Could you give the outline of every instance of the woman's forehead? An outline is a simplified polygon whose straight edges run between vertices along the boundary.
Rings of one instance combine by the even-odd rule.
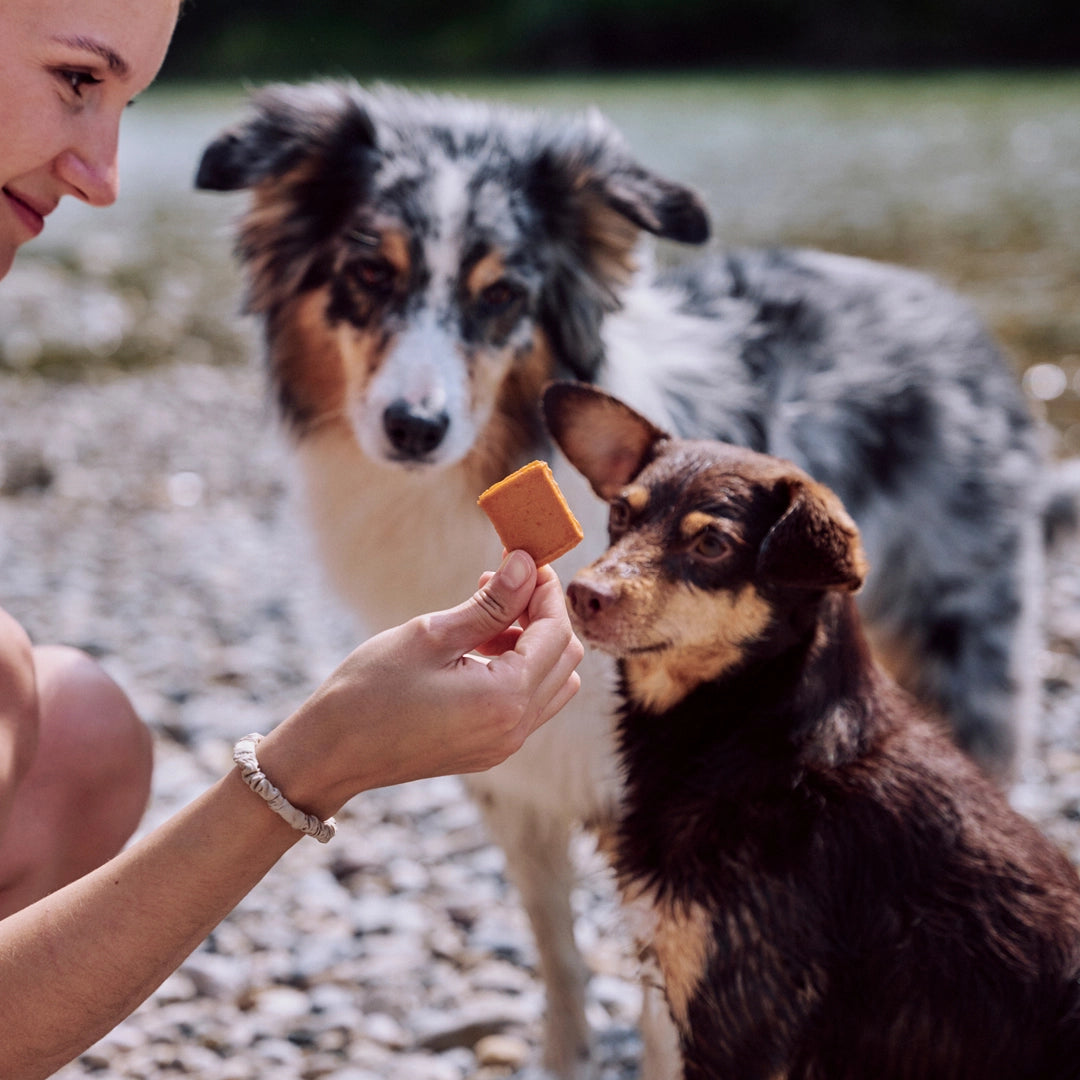
[[[132,80],[141,89],[152,81],[163,61],[178,16],[179,0],[81,0],[74,4],[67,0],[3,0],[0,10],[0,23],[10,21],[29,30],[37,43],[86,52],[119,77]]]

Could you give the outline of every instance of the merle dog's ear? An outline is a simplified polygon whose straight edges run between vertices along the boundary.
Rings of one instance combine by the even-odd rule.
[[[608,173],[596,178],[599,194],[608,206],[641,228],[661,238],[696,245],[704,244],[710,237],[710,223],[706,209],[697,194],[683,185],[664,179],[632,161],[618,162]]]
[[[541,304],[541,317],[557,357],[580,379],[591,381],[604,357],[599,330],[605,315],[620,307],[619,293],[636,271],[635,251],[642,230],[673,241],[700,244],[709,239],[709,218],[701,199],[691,189],[656,175],[632,159],[617,131],[595,110],[577,122],[538,128],[525,173],[525,191],[543,219],[551,272]]]
[[[667,434],[621,401],[588,384],[569,382],[555,382],[546,387],[542,401],[545,420],[552,435],[570,462],[583,474],[600,497],[608,501],[630,482],[652,458],[656,444],[669,438]]]
[[[568,200],[579,200],[576,208],[599,213],[605,210],[623,218],[624,222],[662,238],[689,244],[704,244],[710,236],[709,216],[699,196],[688,187],[662,177],[637,162],[626,148],[620,135],[597,110],[592,110],[578,123],[561,127],[558,133],[542,141],[533,161],[531,183],[542,204],[558,213],[565,210]]]
[[[767,535],[759,550],[757,568],[759,577],[772,583],[799,588],[856,591],[862,584],[868,569],[857,528],[837,496],[828,488],[807,478],[784,479],[790,495],[788,507]]]
[[[368,112],[343,84],[313,83],[299,86],[280,84],[263,88],[252,97],[252,114],[239,124],[223,132],[205,148],[196,173],[195,188],[208,190],[231,191],[249,188],[265,180],[282,176],[305,157],[320,153],[355,157],[375,147],[375,127]]]

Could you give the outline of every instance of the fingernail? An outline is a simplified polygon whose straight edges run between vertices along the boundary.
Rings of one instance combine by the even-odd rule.
[[[510,589],[515,590],[521,587],[529,577],[530,571],[529,560],[526,554],[520,551],[512,551],[505,559],[499,569],[499,574],[502,580]]]

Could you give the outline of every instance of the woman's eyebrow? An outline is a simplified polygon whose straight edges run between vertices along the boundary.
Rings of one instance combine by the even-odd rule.
[[[110,47],[91,37],[78,35],[74,36],[56,36],[52,40],[69,47],[94,54],[105,61],[111,72],[122,78],[127,76],[130,72],[130,66],[123,58]]]

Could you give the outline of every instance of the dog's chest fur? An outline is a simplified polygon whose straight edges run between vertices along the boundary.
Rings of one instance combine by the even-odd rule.
[[[799,914],[782,908],[801,905],[797,868],[810,853],[809,833],[800,836],[806,817],[792,829],[792,772],[767,761],[768,738],[758,750],[724,728],[754,721],[752,715],[732,716],[705,686],[660,715],[625,707],[617,732],[625,782],[620,821],[610,847],[632,934],[637,939],[646,975],[665,989],[670,1012],[682,1036],[688,1076],[709,1075],[692,1071],[699,1044],[713,1042],[731,1048],[724,1068],[737,1067],[743,1058],[747,1024],[774,1034],[758,1038],[752,1051],[763,1066],[794,1025],[785,1001],[790,992],[787,954],[801,934],[786,938]],[[818,991],[810,985],[801,988],[802,1005]],[[779,872],[775,877],[762,869],[772,861]],[[817,920],[807,910],[807,928]]]
[[[477,495],[463,470],[411,471],[375,464],[361,452],[348,429],[331,427],[298,441],[296,454],[303,481],[299,488],[312,522],[322,564],[336,592],[361,618],[367,632],[378,632],[428,610],[446,608],[461,602],[475,586],[480,569],[498,565],[501,547],[487,519],[474,506]]]

